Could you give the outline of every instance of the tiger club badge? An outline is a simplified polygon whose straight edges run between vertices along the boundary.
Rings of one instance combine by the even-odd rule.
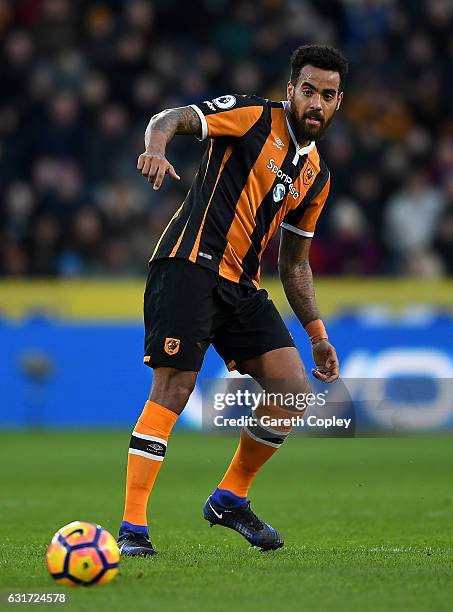
[[[180,346],[180,339],[172,338],[167,338],[165,339],[164,348],[165,352],[170,355],[174,355],[178,353]]]
[[[307,163],[307,165],[304,171],[303,176],[303,181],[304,185],[309,185],[312,181],[315,175],[315,172],[313,168],[310,164],[311,163]]]

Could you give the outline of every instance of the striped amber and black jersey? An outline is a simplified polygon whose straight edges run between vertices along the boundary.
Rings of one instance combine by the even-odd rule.
[[[328,168],[319,156],[314,141],[304,148],[298,145],[286,116],[286,102],[266,100],[255,96],[226,95],[192,107],[200,117],[202,128],[202,139],[209,138],[209,143],[187,197],[168,224],[155,247],[151,260],[173,257],[184,258],[213,270],[226,279],[259,287],[261,256],[267,244],[277,231],[279,226],[305,237],[313,237],[316,223],[328,195],[330,180]]]

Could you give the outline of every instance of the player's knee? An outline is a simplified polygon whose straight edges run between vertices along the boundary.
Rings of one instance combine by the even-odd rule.
[[[159,368],[155,370],[153,384],[150,395],[150,400],[154,401],[178,413],[182,412],[195,386],[197,377],[197,373],[178,370],[171,368]]]
[[[188,401],[193,390],[194,390],[195,382],[189,379],[181,379],[183,380],[174,381],[170,387],[168,391],[169,396],[173,402],[180,406],[184,407]]]

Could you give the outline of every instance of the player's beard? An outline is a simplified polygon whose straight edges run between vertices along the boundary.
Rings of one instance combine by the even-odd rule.
[[[317,141],[321,139],[329,126],[334,117],[334,113],[329,119],[325,120],[321,115],[321,114],[314,111],[307,111],[300,116],[297,112],[292,98],[290,98],[288,106],[288,114],[290,122],[292,128],[297,142],[300,143],[304,141]],[[306,123],[306,118],[312,118],[317,119],[320,123],[319,127],[311,126]]]

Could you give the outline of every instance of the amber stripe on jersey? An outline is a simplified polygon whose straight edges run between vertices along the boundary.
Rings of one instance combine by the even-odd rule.
[[[261,104],[256,106],[247,106],[223,112],[219,114],[215,114],[209,115],[208,134],[211,138],[222,136],[228,134],[234,137],[241,137],[257,122],[263,113],[264,108]]]
[[[305,212],[303,218],[303,227],[300,227],[300,223],[297,227],[305,231],[310,232],[314,231],[316,222],[319,215],[319,204],[324,202],[328,195],[330,187],[330,175],[328,175],[324,186],[321,190],[308,204]]]
[[[270,158],[274,158],[277,165],[281,166],[285,157],[285,151],[277,149],[273,138],[270,133],[255,163],[249,174],[247,181],[240,195],[236,205],[236,213],[227,235],[227,245],[220,264],[219,271],[220,275],[238,283],[243,271],[242,261],[251,244],[251,236],[255,227],[255,215],[266,194],[272,189],[275,177],[270,171],[258,180],[254,171],[255,167],[266,166]],[[280,109],[272,108],[271,113],[272,128],[284,134],[285,128],[285,116]]]
[[[287,194],[283,200],[277,203],[273,201],[272,192],[269,192],[259,208],[255,218],[256,225],[251,237],[251,244],[242,261],[242,267],[251,277],[254,284],[259,285],[259,269],[261,257],[270,239],[273,235],[282,221],[285,214],[285,210],[284,203],[286,198],[292,198],[291,194]],[[318,168],[320,160],[318,152],[314,148],[309,161],[306,156],[303,159],[304,163],[300,166],[299,176],[303,175],[308,165]],[[292,154],[285,159],[282,168],[283,172],[288,172],[288,168],[292,162]],[[303,201],[311,185],[304,185],[301,181],[302,189],[300,195]],[[306,212],[303,217],[305,223]]]
[[[319,157],[320,166],[320,170],[308,191],[306,192],[305,196],[297,207],[289,212],[285,218],[285,222],[295,228],[308,232],[313,232],[316,221],[320,213],[320,205],[322,206],[328,194],[330,183],[330,175],[327,166],[323,160]]]
[[[278,212],[264,230],[265,232],[262,236],[260,248],[260,254],[264,251],[271,236],[273,236],[276,230],[280,224],[283,220],[283,215]],[[304,165],[301,170],[300,174],[304,173],[307,166],[308,166],[309,162],[307,159]],[[302,197],[304,198],[310,186],[305,186],[305,191],[301,193]],[[319,160],[319,157],[316,153]],[[305,222],[305,215],[304,220]]]

